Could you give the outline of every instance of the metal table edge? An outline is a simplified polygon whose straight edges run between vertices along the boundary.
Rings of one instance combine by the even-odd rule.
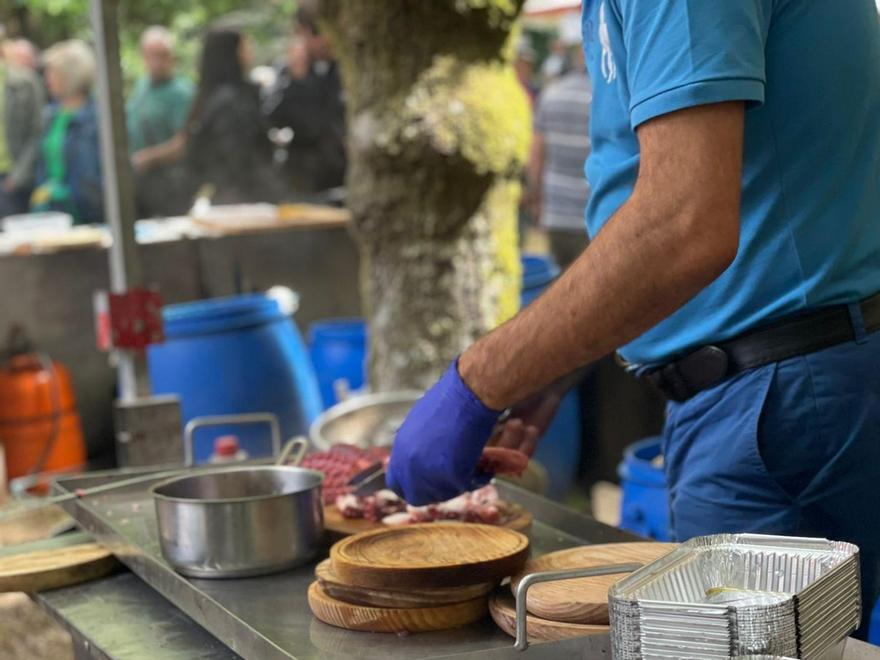
[[[193,597],[184,577],[164,570],[158,563],[135,548],[120,543],[109,522],[92,510],[80,506],[77,498],[63,503],[64,507],[83,527],[111,550],[131,571],[168,601],[169,606],[178,608],[234,652],[244,657],[295,660],[297,656],[287,652],[240,619],[231,615],[221,604],[209,597],[202,597],[199,602]],[[504,498],[523,506],[532,512],[537,522],[546,524],[583,543],[612,542],[643,540],[639,537],[598,522],[593,518],[504,481],[497,481],[497,487]],[[511,638],[511,646],[445,656],[459,660],[470,658],[553,658],[565,654],[579,658],[604,657],[611,646],[607,637],[600,635],[536,644],[524,653],[515,650]],[[89,473],[86,478],[102,479],[158,471],[162,468]],[[71,493],[62,479],[53,484],[53,491],[58,494]],[[582,655],[588,648],[591,655]]]

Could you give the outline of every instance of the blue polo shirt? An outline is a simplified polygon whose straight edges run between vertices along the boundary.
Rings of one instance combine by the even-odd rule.
[[[740,244],[737,258],[725,273],[682,308],[620,351],[628,361],[643,364],[662,362],[698,346],[730,338],[759,325],[810,308],[859,300],[880,290],[880,29],[874,0],[584,0],[584,45],[594,90],[591,127],[592,152],[585,166],[592,191],[586,214],[589,233],[594,236],[631,194],[640,162],[636,127],[658,116],[692,106],[738,100],[746,101]]]

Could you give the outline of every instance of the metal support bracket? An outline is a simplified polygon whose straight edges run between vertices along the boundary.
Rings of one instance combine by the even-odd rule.
[[[530,587],[539,583],[600,576],[621,573],[631,573],[644,566],[639,563],[624,563],[626,564],[607,565],[591,568],[573,569],[532,573],[523,577],[516,588],[516,635],[514,648],[519,651],[526,651],[529,646],[527,635],[527,593]]]

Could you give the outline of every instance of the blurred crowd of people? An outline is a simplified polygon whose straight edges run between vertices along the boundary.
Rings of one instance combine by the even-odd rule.
[[[187,213],[197,197],[207,197],[216,203],[271,202],[306,199],[326,201],[343,185],[346,166],[344,98],[338,68],[330,45],[308,12],[298,11],[283,60],[274,67],[254,66],[251,45],[245,33],[232,27],[213,28],[205,34],[195,81],[178,72],[174,35],[162,26],[145,29],[138,44],[145,74],[132,84],[125,101],[128,139],[139,217],[165,217]],[[104,221],[97,114],[93,98],[96,70],[95,55],[87,44],[76,39],[57,43],[42,53],[26,39],[5,39],[0,27],[0,183],[0,217],[32,210],[50,210],[68,212],[78,224]],[[590,192],[582,168],[590,147],[588,132],[591,91],[583,60],[579,26],[564,24],[542,63],[527,40],[518,46],[514,67],[534,109],[534,141],[525,180],[522,216],[547,229],[554,255],[564,267],[586,242],[583,213]]]
[[[126,118],[139,217],[155,217],[185,214],[197,196],[207,196],[216,204],[330,198],[343,183],[345,171],[345,106],[338,70],[330,45],[307,13],[299,11],[285,59],[268,78],[254,75],[251,46],[245,33],[232,27],[210,29],[205,36],[195,83],[177,72],[174,37],[168,29],[154,25],[143,32],[139,46],[146,74],[133,85],[126,99]],[[97,114],[93,97],[96,72],[95,56],[90,46],[78,39],[58,43],[41,53],[25,39],[10,39],[0,32],[0,217],[31,211],[49,210],[69,213],[77,224],[104,222]]]

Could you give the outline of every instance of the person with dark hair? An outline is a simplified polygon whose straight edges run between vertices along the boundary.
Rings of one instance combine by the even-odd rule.
[[[187,162],[197,187],[209,184],[214,188],[213,201],[223,203],[237,203],[276,200],[277,192],[272,165],[272,146],[260,107],[258,89],[247,80],[245,74],[250,62],[250,46],[245,36],[238,29],[213,29],[206,37],[201,60],[199,85],[185,129]]]
[[[287,66],[281,71],[274,89],[267,98],[265,109],[272,125],[279,128],[289,127],[293,132],[284,169],[285,180],[296,196],[308,195],[343,185],[346,166],[345,141],[346,126],[344,97],[337,65],[327,38],[320,33],[316,22],[310,12],[300,9],[296,15],[296,33],[289,50]]]

